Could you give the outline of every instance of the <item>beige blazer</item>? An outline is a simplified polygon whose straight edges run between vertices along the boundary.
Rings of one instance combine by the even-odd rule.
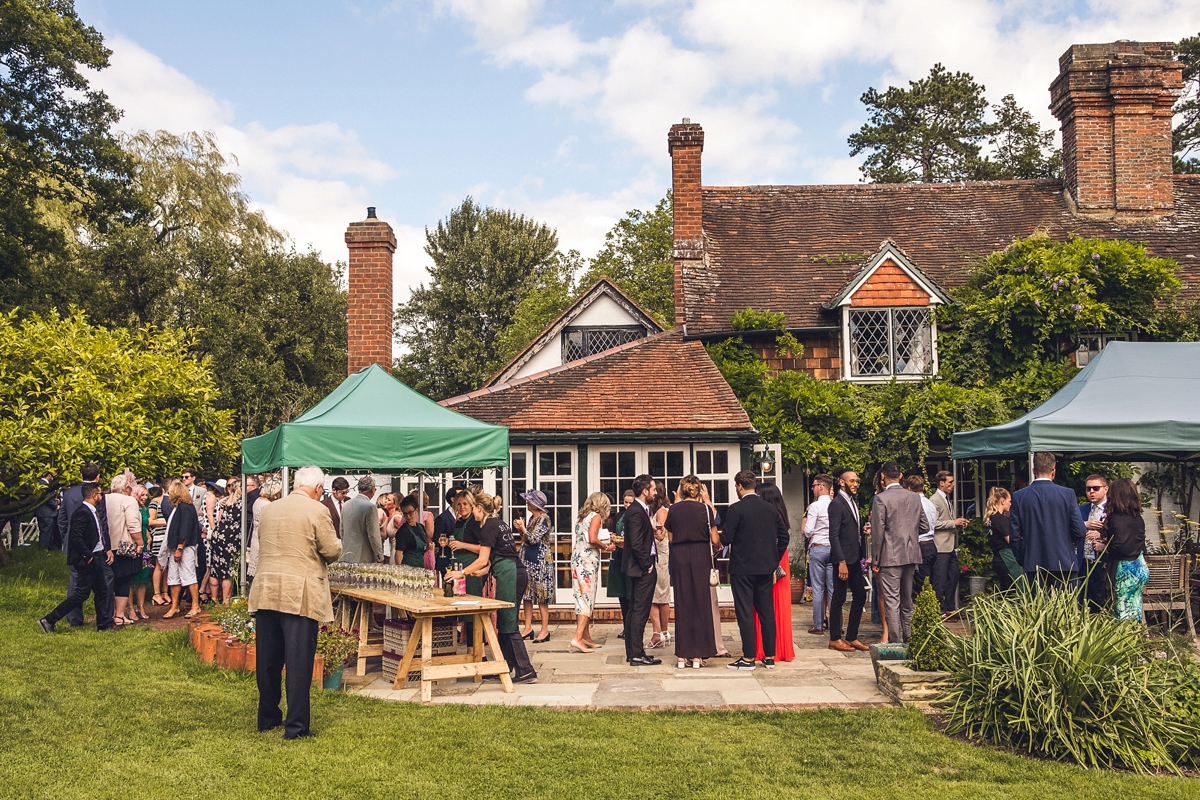
[[[105,496],[106,513],[111,547],[114,551],[123,542],[136,543],[141,534],[141,521],[140,508],[136,500],[131,496],[126,494],[113,492]]]
[[[321,503],[299,492],[293,492],[286,497],[272,502],[261,511],[257,534],[258,556],[255,577],[249,597],[249,611],[254,613],[261,609],[271,610],[308,617],[323,623],[333,619],[330,590],[327,578],[327,564],[340,558],[342,546],[334,530],[329,512]]]
[[[955,518],[946,499],[936,490],[930,499],[937,512],[934,533],[934,541],[937,552],[942,553],[950,553],[956,551],[959,531],[955,524]]]

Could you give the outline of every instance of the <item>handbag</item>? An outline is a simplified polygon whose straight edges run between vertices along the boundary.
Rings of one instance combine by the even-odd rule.
[[[718,587],[720,584],[720,575],[715,563],[715,553],[712,553],[712,549],[710,544],[711,564],[712,564],[709,576],[709,585],[712,587]],[[706,505],[706,511],[708,515],[709,526],[711,529],[712,523],[711,510]]]
[[[119,543],[115,551],[116,555],[127,557],[134,557],[139,556],[141,551],[132,540],[127,540]]]

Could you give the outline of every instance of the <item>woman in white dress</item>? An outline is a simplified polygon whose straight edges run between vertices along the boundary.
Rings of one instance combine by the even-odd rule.
[[[590,636],[589,625],[592,618],[600,580],[601,552],[610,552],[613,548],[612,543],[600,540],[599,534],[603,521],[609,516],[611,502],[605,493],[595,492],[588,497],[580,510],[573,537],[571,561],[572,583],[577,624],[575,635],[569,646],[569,651],[591,652],[599,646]]]

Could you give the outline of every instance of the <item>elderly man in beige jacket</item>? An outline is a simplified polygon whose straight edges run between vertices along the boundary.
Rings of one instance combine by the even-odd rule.
[[[327,509],[319,501],[323,493],[324,474],[318,467],[305,467],[296,471],[291,494],[266,506],[258,523],[259,552],[257,570],[249,598],[249,611],[256,615],[257,681],[259,691],[258,728],[261,733],[284,724],[284,739],[310,736],[310,687],[319,624],[333,619],[330,590],[327,579],[327,565],[339,559],[342,549]],[[280,712],[281,671],[287,665],[287,721]]]

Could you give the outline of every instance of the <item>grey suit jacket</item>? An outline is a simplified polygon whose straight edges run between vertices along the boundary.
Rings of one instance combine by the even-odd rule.
[[[342,552],[341,561],[357,563],[379,563],[383,557],[383,547],[378,515],[375,505],[371,499],[358,495],[343,505],[341,514]]]
[[[934,536],[934,541],[937,552],[942,553],[954,552],[957,548],[958,542],[958,528],[954,525],[955,517],[950,508],[949,504],[940,492],[935,491],[932,497],[930,498],[937,512]]]
[[[929,531],[928,521],[918,495],[903,488],[897,484],[893,484],[875,497],[870,516],[872,561],[877,567],[915,565],[922,561],[918,539],[921,533]]]

